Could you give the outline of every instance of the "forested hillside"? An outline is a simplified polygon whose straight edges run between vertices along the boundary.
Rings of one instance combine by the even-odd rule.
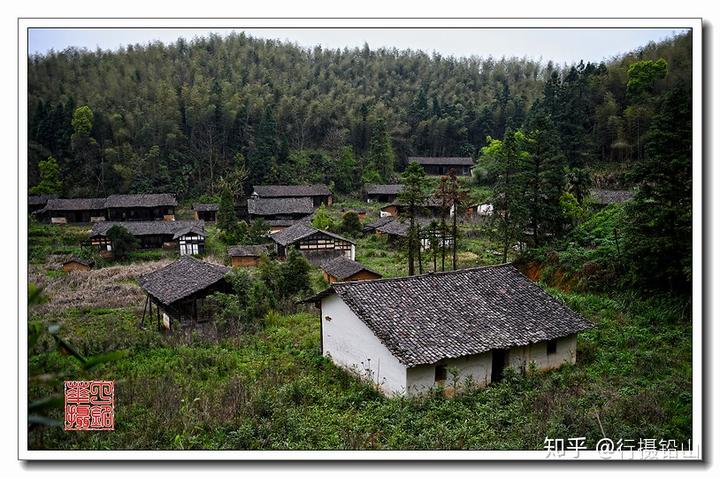
[[[356,192],[363,181],[388,181],[410,155],[479,155],[489,136],[502,139],[507,128],[518,129],[526,124],[529,112],[541,101],[550,106],[565,162],[575,167],[642,160],[650,129],[655,98],[691,77],[690,35],[646,46],[606,64],[580,64],[562,68],[525,59],[448,58],[419,52],[383,49],[307,50],[290,44],[251,38],[241,34],[222,38],[217,36],[167,45],[130,46],[117,52],[67,50],[29,58],[29,184],[39,182],[38,162],[52,156],[59,162],[64,196],[95,196],[121,192],[169,191],[182,197],[218,193],[218,179],[234,167],[234,157],[243,154],[249,174],[248,184],[258,183],[319,181],[333,184],[337,193]],[[638,60],[665,59],[668,74],[640,94],[633,94],[628,84],[628,67]],[[616,185],[625,179],[610,175],[609,182]]]

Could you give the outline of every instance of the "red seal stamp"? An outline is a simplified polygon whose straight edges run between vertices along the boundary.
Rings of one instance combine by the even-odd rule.
[[[65,401],[64,412],[64,430],[114,430],[114,381],[64,381],[64,397]]]

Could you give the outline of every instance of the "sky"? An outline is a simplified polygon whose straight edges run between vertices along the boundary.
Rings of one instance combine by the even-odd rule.
[[[170,43],[183,36],[187,41],[213,32],[223,36],[233,31],[245,33],[254,37],[278,39],[311,48],[319,44],[324,48],[362,47],[366,41],[371,49],[386,47],[420,50],[430,53],[437,52],[444,56],[466,57],[474,55],[485,58],[519,57],[570,64],[582,60],[596,62],[631,51],[652,41],[660,41],[684,30],[656,29],[454,29],[242,29],[235,30],[203,29],[62,29],[30,28],[28,35],[29,54],[44,54],[51,50],[60,51],[71,46],[90,49],[114,50],[129,44],[145,44],[155,41]]]

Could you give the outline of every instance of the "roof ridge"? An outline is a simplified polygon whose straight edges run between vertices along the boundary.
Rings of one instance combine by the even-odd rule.
[[[363,281],[361,282],[369,282],[378,283],[383,282],[402,281],[421,278],[429,276],[441,276],[450,275],[494,268],[509,267],[519,272],[510,261],[506,263],[487,265],[467,268],[450,271],[431,271],[421,274],[409,276],[392,277]],[[353,284],[353,282],[343,282],[330,285],[328,289],[332,288],[337,284]]]

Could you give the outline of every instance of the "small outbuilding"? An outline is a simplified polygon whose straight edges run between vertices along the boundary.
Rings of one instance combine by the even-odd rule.
[[[209,203],[196,203],[192,205],[195,220],[202,220],[208,222],[215,222],[219,208],[219,204]]]
[[[228,254],[231,259],[231,263],[232,267],[252,267],[257,266],[260,259],[263,254],[268,254],[268,247],[265,245],[234,245],[228,247]]]
[[[341,256],[325,263],[321,267],[325,281],[331,284],[337,282],[355,281],[364,280],[374,280],[382,278],[382,275],[356,261]]]
[[[185,327],[212,320],[204,305],[205,298],[209,295],[216,292],[229,292],[233,289],[225,279],[226,274],[232,269],[227,267],[207,262],[188,256],[184,256],[178,260],[158,270],[139,277],[138,282],[147,295],[143,312],[142,325],[148,319],[157,321],[158,330],[173,330],[180,326]]]
[[[94,265],[94,261],[75,257],[63,262],[63,272],[82,271],[87,271],[91,270]]]
[[[390,203],[395,201],[402,188],[402,184],[366,184],[364,188],[365,192],[365,197],[368,203],[373,202],[386,203]]]
[[[468,384],[484,386],[501,379],[503,370],[508,366],[521,372],[533,364],[541,371],[576,362],[576,334],[592,327],[590,322],[550,295],[509,264],[390,279],[335,283],[319,294],[306,300],[320,307],[321,341],[322,353],[339,366],[373,381],[382,392],[389,396],[421,393],[440,386],[450,393]]]

